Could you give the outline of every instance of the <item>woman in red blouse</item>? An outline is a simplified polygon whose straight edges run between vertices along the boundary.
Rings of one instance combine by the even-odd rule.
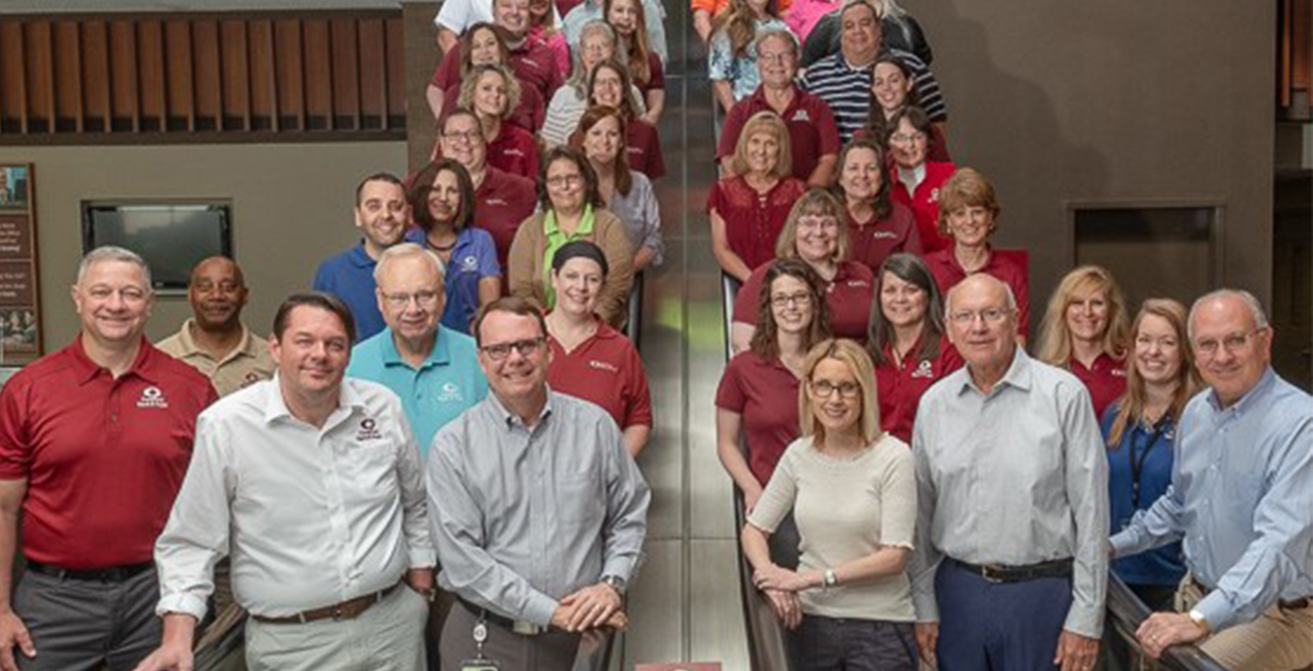
[[[909,207],[891,200],[889,182],[884,178],[885,153],[880,144],[871,138],[859,138],[852,141],[843,149],[839,157],[838,187],[845,204],[845,218],[849,233],[852,260],[862,263],[873,271],[879,269],[885,258],[892,254],[903,252],[919,255],[923,253],[919,232],[913,215]]]
[[[1082,266],[1068,273],[1051,296],[1041,326],[1037,357],[1046,362],[1069,370],[1085,384],[1090,393],[1097,417],[1102,418],[1105,409],[1125,392],[1127,383],[1125,361],[1131,342],[1129,320],[1123,295],[1113,276],[1106,269],[1096,266]]]
[[[734,176],[718,181],[711,189],[708,205],[714,255],[723,271],[740,282],[745,282],[754,270],[774,259],[777,240],[794,202],[807,190],[805,184],[792,176],[792,160],[787,128],[778,115],[768,110],[752,116],[745,125],[731,160]]]
[[[509,121],[511,112],[518,104],[523,88],[506,67],[498,65],[483,65],[474,67],[463,81],[458,102],[458,107],[472,110],[479,119],[487,145],[487,164],[507,172],[536,180],[539,172],[539,157],[537,141],[532,134]]]
[[[919,107],[907,106],[893,116],[890,121],[891,131],[887,142],[893,157],[893,165],[890,170],[892,194],[894,200],[911,208],[918,224],[922,245],[927,253],[947,247],[949,242],[939,231],[940,189],[957,168],[953,163],[929,160],[929,143],[933,130],[927,114]]]

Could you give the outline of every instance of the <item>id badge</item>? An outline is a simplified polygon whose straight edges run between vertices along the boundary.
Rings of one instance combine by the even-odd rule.
[[[502,671],[495,661],[487,659],[475,659],[462,661],[459,667],[460,671]]]

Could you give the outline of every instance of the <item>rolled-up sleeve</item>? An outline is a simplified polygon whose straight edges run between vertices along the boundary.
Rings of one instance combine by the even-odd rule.
[[[1100,638],[1102,633],[1109,558],[1106,549],[1109,525],[1109,510],[1106,454],[1098,425],[1087,390],[1079,385],[1063,397],[1063,432],[1065,443],[1066,489],[1075,527],[1075,545],[1073,579],[1073,601],[1064,625],[1066,630],[1091,638]]]

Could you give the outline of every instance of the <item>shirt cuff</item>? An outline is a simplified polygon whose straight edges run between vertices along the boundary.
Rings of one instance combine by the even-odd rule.
[[[1073,605],[1070,610],[1063,626],[1064,630],[1089,638],[1096,639],[1101,638],[1103,627],[1102,610],[1091,612],[1087,609]]]
[[[190,615],[196,618],[198,623],[204,620],[207,610],[206,601],[188,593],[177,593],[162,597],[156,609],[157,615],[161,617],[169,613],[177,613]]]
[[[1201,613],[1208,624],[1211,631],[1216,632],[1230,626],[1235,618],[1235,610],[1224,593],[1219,590],[1214,590],[1197,603],[1193,609]]]
[[[408,551],[409,559],[409,568],[414,569],[427,568],[431,568],[435,567],[437,563],[435,550],[430,546],[426,547],[415,547],[411,546]]]
[[[541,593],[535,593],[531,597],[524,611],[524,618],[532,623],[544,626],[550,626],[554,614],[558,606],[558,602]]]
[[[1121,558],[1134,553],[1133,551],[1137,544],[1134,527],[1123,530],[1111,538],[1109,542],[1113,549],[1113,558]]]
[[[938,622],[939,616],[936,598],[932,590],[928,591],[920,591],[914,590],[912,596],[917,621],[922,622]]]
[[[633,582],[632,579],[635,567],[635,562],[628,559],[614,558],[606,560],[599,578],[609,576],[613,576],[621,578],[628,584]]]

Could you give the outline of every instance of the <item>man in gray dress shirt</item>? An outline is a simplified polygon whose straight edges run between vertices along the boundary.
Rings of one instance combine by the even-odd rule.
[[[1105,548],[1108,528],[1107,463],[1090,396],[1080,381],[1067,372],[1032,359],[1017,344],[1017,308],[1008,285],[986,274],[971,275],[947,294],[949,336],[967,365],[939,382],[922,397],[912,439],[918,478],[918,530],[912,569],[919,646],[923,657],[947,671],[1006,669],[1010,671],[1087,671],[1094,666],[1102,625],[1108,560]]]
[[[428,468],[429,506],[441,568],[439,584],[459,599],[445,623],[440,645],[442,667],[453,671],[482,654],[506,669],[521,671],[570,669],[582,644],[600,628],[624,628],[623,594],[641,558],[650,493],[636,465],[623,446],[620,430],[606,412],[596,405],[550,391],[545,383],[550,355],[542,313],[534,302],[512,296],[483,306],[472,325],[491,395],[439,431],[432,446]],[[473,632],[482,621],[487,641],[478,649]]]

